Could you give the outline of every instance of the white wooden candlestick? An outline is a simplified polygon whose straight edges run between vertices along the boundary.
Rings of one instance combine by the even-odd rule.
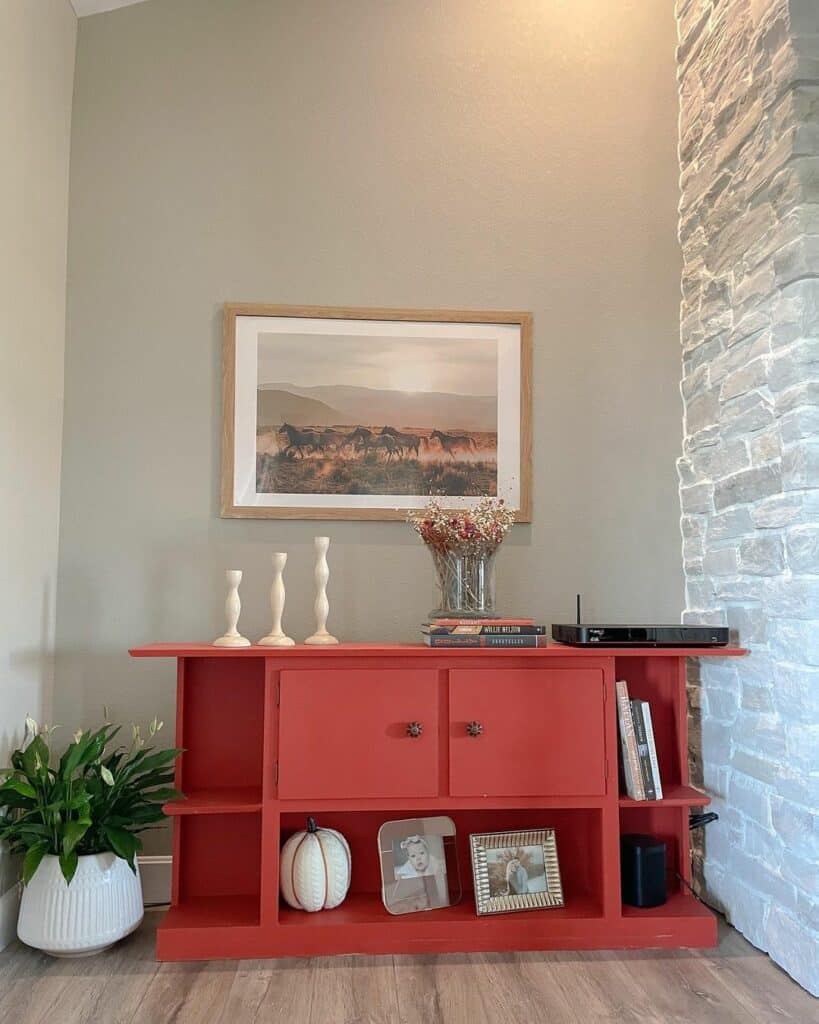
[[[329,545],[329,537],[315,537],[314,542],[316,553],[315,578],[317,591],[314,607],[317,625],[315,633],[305,640],[305,644],[314,645],[331,645],[339,642],[335,637],[328,633],[326,626],[329,613],[329,604],[326,591],[329,578],[329,569],[326,557]]]
[[[241,647],[250,646],[250,641],[239,633],[237,629],[238,621],[241,609],[241,604],[238,592],[238,588],[242,578],[242,570],[226,570],[226,579],[229,587],[225,605],[225,610],[228,628],[225,634],[213,641],[213,646],[226,647]]]
[[[282,629],[282,618],[285,602],[285,589],[283,581],[283,572],[287,559],[287,553],[280,552],[272,554],[273,576],[270,594],[270,601],[272,617],[272,623],[270,631],[267,635],[258,641],[258,645],[275,647],[294,646],[294,640],[285,634]]]

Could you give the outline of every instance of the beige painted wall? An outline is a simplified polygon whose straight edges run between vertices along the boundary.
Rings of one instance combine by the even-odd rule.
[[[69,145],[76,20],[68,0],[0,0],[0,283],[0,478],[3,482],[0,525],[0,767],[7,765],[10,752],[21,739],[25,714],[51,715],[63,396]],[[0,899],[9,883],[0,849]],[[2,910],[0,906],[0,947],[3,943]]]
[[[208,639],[222,631],[223,568],[244,569],[242,627],[252,637],[266,631],[270,551],[289,551],[286,627],[298,638],[310,631],[312,539],[326,527],[311,523],[219,519],[220,309],[223,300],[362,305],[531,309],[535,315],[535,522],[516,528],[498,563],[502,608],[552,621],[572,615],[578,588],[591,618],[679,620],[682,595],[675,461],[680,440],[675,45],[671,4],[598,0],[410,0],[279,0],[155,0],[80,22],[73,134],[63,501],[58,609],[58,710],[61,721],[91,723],[107,701],[119,717],[173,716],[174,668],[169,663],[128,660],[127,646],[155,640]],[[411,640],[434,597],[430,560],[406,525],[332,523],[331,629],[344,639]]]

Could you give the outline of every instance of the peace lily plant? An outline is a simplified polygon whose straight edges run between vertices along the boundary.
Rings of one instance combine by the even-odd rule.
[[[105,724],[95,731],[78,731],[58,760],[52,752],[53,730],[26,719],[26,743],[12,754],[10,770],[0,785],[0,837],[22,860],[23,892],[16,933],[23,942],[56,956],[80,956],[100,952],[134,930],[143,918],[142,892],[136,855],[143,847],[138,834],[157,825],[164,816],[162,803],[182,796],[173,786],[173,764],[179,749],[158,750],[145,744],[139,726],[133,726],[130,747],[113,744],[120,728],[109,723],[106,709]],[[163,724],[155,718],[148,728],[150,740],[159,732]]]
[[[175,748],[158,750],[146,745],[139,726],[132,726],[132,741],[129,747],[111,746],[121,727],[109,724],[106,713],[106,723],[95,731],[78,731],[55,765],[51,740],[56,727],[40,726],[30,717],[26,719],[26,744],[11,755],[11,768],[0,787],[0,840],[5,840],[12,852],[23,856],[22,867],[23,884],[28,885],[46,855],[58,858],[60,872],[69,886],[76,873],[79,857],[110,852],[125,861],[136,875],[135,857],[143,845],[137,834],[154,826],[164,818],[162,803],[182,796],[173,786],[172,763],[181,751]],[[148,729],[151,740],[160,731],[163,723],[154,718]]]

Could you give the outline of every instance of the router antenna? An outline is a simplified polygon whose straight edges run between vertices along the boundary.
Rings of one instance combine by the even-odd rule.
[[[576,607],[577,625],[581,625],[581,596],[579,592],[576,596]]]

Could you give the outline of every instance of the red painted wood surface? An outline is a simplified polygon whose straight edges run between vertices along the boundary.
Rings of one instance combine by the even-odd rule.
[[[346,658],[367,657],[395,659],[420,657],[434,660],[499,658],[506,659],[523,656],[527,659],[557,657],[597,658],[604,657],[630,658],[673,657],[677,658],[724,657],[742,656],[748,653],[746,649],[734,647],[712,648],[581,648],[555,643],[537,649],[473,649],[451,650],[430,648],[421,644],[346,643],[324,648],[298,644],[286,649],[254,646],[243,648],[219,648],[207,643],[155,643],[129,649],[129,655],[136,657],[197,657],[238,659],[259,658],[285,659],[288,663],[301,658],[336,661]]]
[[[685,659],[696,653],[686,649],[585,650],[557,645],[531,651],[433,650],[417,645],[342,645],[326,649],[221,649],[202,644],[166,644],[134,649],[135,657],[177,657],[177,745],[185,747],[176,778],[189,799],[167,808],[174,816],[174,902],[158,932],[157,956],[167,960],[360,953],[428,952],[714,945],[716,920],[678,881],[690,879],[688,809],[709,799],[688,785],[686,765]],[[456,823],[464,899],[456,907],[393,918],[381,904],[376,836],[383,821],[431,814],[448,814]],[[562,908],[481,918],[475,916],[468,842],[470,832],[554,827],[567,906]],[[278,900],[279,845],[294,830],[303,828],[308,813],[344,833],[351,845],[353,870],[350,896],[337,910],[311,915],[290,910]],[[664,801],[635,802],[618,793],[614,679],[626,678],[632,695],[650,701],[665,792]],[[626,907],[620,901],[619,839],[627,831],[648,831],[666,841],[669,902],[650,911]],[[465,724],[476,719],[485,726],[481,737],[466,737]],[[700,656],[731,656],[745,653],[738,649],[704,650]],[[408,738],[405,726],[415,720],[424,726],[420,738]]]
[[[280,685],[279,792],[280,798],[314,798],[436,796],[438,787],[438,680],[436,672],[423,669],[370,670],[360,671],[327,668],[317,671],[282,671]],[[407,734],[410,723],[422,730],[416,738]]]
[[[603,795],[606,790],[604,728],[604,671],[575,667],[566,669],[540,668],[512,669],[502,673],[494,669],[457,669],[450,672],[450,792],[455,796]],[[468,728],[474,720],[483,731],[477,736],[470,736]]]

